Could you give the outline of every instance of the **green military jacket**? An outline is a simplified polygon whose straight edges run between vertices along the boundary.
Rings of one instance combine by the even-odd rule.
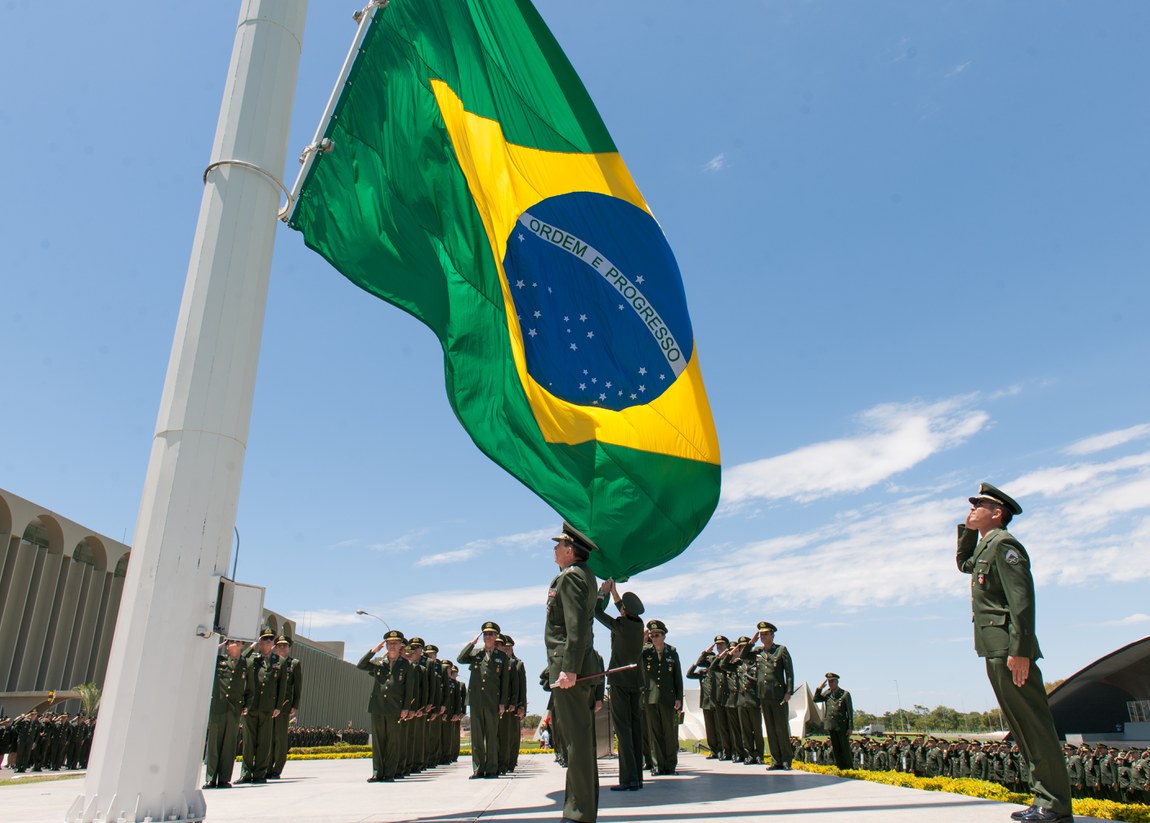
[[[373,679],[373,686],[368,705],[368,714],[376,714],[388,717],[399,717],[404,710],[410,711],[415,708],[414,680],[412,676],[413,668],[409,661],[400,655],[394,662],[389,661],[386,656],[378,663],[372,660],[373,651],[369,650],[357,664],[358,668],[369,673]]]
[[[604,610],[606,598],[597,601],[595,618],[611,631],[611,651],[609,667],[612,669],[638,662],[643,648],[643,622],[637,618],[620,616],[610,617]],[[638,691],[642,685],[642,675],[637,667],[629,670],[608,675],[610,687]]]
[[[215,717],[230,713],[237,714],[241,712],[247,703],[247,690],[248,684],[246,659],[241,656],[233,659],[226,655],[217,657],[217,665],[214,673],[212,697],[210,707],[210,716]]]
[[[825,702],[824,728],[828,731],[852,731],[854,722],[853,713],[853,703],[849,692],[841,688],[823,692],[821,685],[813,694],[813,702]]]
[[[294,709],[298,710],[302,693],[302,668],[299,659],[288,657],[286,658],[277,658],[277,665],[280,670],[280,689],[277,707],[283,713]]]
[[[280,695],[280,682],[281,668],[275,665],[275,655],[265,658],[258,652],[247,658],[247,670],[248,682],[247,693],[248,701],[245,707],[249,712],[269,714],[279,707]]]
[[[683,693],[683,678],[680,659],[674,645],[664,644],[662,655],[658,653],[653,645],[646,645],[641,652],[640,665],[643,682],[641,701],[646,704],[673,706],[676,701],[682,701]]]
[[[579,675],[593,674],[596,670],[593,654],[593,628],[597,589],[594,575],[583,561],[577,561],[562,569],[552,582],[548,591],[544,637],[550,679],[553,684],[562,672],[573,672]]]
[[[755,654],[757,685],[759,701],[773,701],[780,704],[787,695],[794,693],[794,679],[793,662],[786,647],[778,644],[773,644],[768,648],[760,648]]]
[[[737,708],[759,708],[761,704],[758,694],[757,681],[757,664],[755,660],[742,657],[734,661],[734,681],[738,690],[736,704]]]
[[[1035,596],[1029,558],[1021,544],[1006,529],[994,529],[980,540],[977,532],[959,524],[958,531],[957,565],[961,572],[971,575],[972,613],[977,654],[983,658],[1022,657],[1036,660],[1042,657],[1035,632]]]
[[[509,706],[512,667],[508,657],[498,649],[493,649],[488,656],[482,647],[476,649],[473,642],[468,642],[458,656],[458,663],[470,666],[468,694],[472,711],[479,711],[483,710],[498,711],[500,706]]]
[[[710,711],[716,708],[714,693],[715,678],[709,673],[710,665],[715,656],[715,652],[704,651],[697,660],[688,670],[685,676],[689,679],[696,679],[700,681],[700,708],[705,711]]]

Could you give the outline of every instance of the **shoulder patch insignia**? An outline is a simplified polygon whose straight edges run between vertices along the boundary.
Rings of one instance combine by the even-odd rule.
[[[1004,555],[1004,560],[1011,565],[1016,565],[1022,560],[1020,555],[1014,548],[1008,549]]]

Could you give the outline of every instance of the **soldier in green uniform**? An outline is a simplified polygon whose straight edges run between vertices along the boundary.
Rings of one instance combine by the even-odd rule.
[[[743,747],[743,739],[738,712],[738,695],[739,691],[734,657],[735,648],[727,644],[716,643],[716,654],[708,671],[715,679],[713,691],[719,730],[724,742],[723,751],[719,760],[743,761],[750,752]]]
[[[760,700],[767,740],[772,760],[769,770],[790,769],[793,752],[790,740],[789,723],[789,701],[794,691],[794,676],[792,659],[787,648],[774,642],[777,626],[767,621],[760,621],[757,626],[758,630],[752,642],[752,650],[755,643],[761,641],[763,645],[756,653],[758,694]]]
[[[272,654],[276,635],[266,627],[261,633],[255,648],[249,648],[247,654],[248,702],[243,711],[244,725],[243,765],[240,783],[266,783],[266,777],[272,761],[273,717],[279,704],[281,668],[275,664],[276,660]]]
[[[737,693],[736,706],[739,732],[742,743],[741,748],[744,753],[742,763],[746,765],[763,765],[764,742],[761,715],[761,702],[758,694],[757,677],[757,658],[747,653],[752,638],[745,636],[740,636],[731,655],[734,674],[734,682]]]
[[[505,714],[510,718],[507,728],[507,742],[500,745],[505,745],[507,754],[508,772],[514,772],[517,767],[520,747],[522,722],[527,712],[527,679],[525,666],[522,660],[517,657],[514,651],[515,642],[512,637],[505,635],[506,643],[505,653],[508,655],[512,668],[510,676],[513,682],[512,692],[514,696],[512,702]]]
[[[458,663],[470,665],[469,691],[473,768],[472,779],[497,778],[499,769],[498,721],[509,704],[511,667],[508,658],[495,646],[501,631],[499,625],[493,621],[484,622],[479,635],[463,647],[457,659]],[[475,645],[482,638],[482,647],[476,650]]]
[[[467,690],[465,684],[458,680],[459,667],[453,663],[445,661],[448,667],[449,685],[451,696],[451,701],[448,706],[448,721],[445,725],[445,745],[446,763],[453,763],[457,761],[460,753],[461,731],[461,722],[467,708]]]
[[[298,713],[302,691],[302,669],[300,660],[290,656],[291,640],[284,634],[277,638],[273,648],[273,653],[277,660],[276,664],[280,669],[280,693],[272,724],[273,735],[272,752],[272,761],[267,775],[268,779],[279,779],[286,763],[289,747],[289,727]]]
[[[683,678],[680,660],[676,648],[665,642],[667,628],[661,620],[650,620],[646,625],[651,644],[642,650],[640,665],[643,682],[643,695],[642,699],[655,768],[653,775],[675,775],[677,768],[678,740],[677,714],[682,707],[683,691]]]
[[[610,711],[618,743],[618,764],[619,784],[610,788],[614,791],[634,791],[642,788],[643,778],[642,761],[643,739],[643,724],[640,696],[642,688],[642,674],[637,666],[631,669],[614,673],[608,676],[610,691]],[[595,614],[596,619],[611,631],[611,652],[609,668],[614,669],[633,664],[638,664],[643,647],[643,622],[639,619],[645,609],[639,597],[632,592],[626,592],[620,596],[613,580],[607,580],[601,586]],[[608,595],[612,598],[619,613],[619,617],[609,617],[604,610]]]
[[[451,664],[438,659],[439,648],[433,644],[425,644],[424,649],[424,661],[428,672],[431,710],[427,720],[427,745],[426,764],[428,768],[434,768],[444,762],[442,749],[444,718],[446,712],[447,684],[447,667]]]
[[[389,630],[379,644],[365,654],[357,664],[358,668],[367,672],[373,677],[373,685],[368,707],[370,717],[373,773],[367,782],[394,782],[401,766],[401,724],[410,718],[414,709],[414,684],[411,665],[401,653],[405,640],[401,631]],[[377,662],[372,659],[386,646],[386,655]]]
[[[849,692],[839,687],[839,676],[833,672],[828,672],[824,681],[817,687],[813,697],[814,702],[825,702],[824,727],[828,734],[832,746],[836,767],[843,769],[849,768],[850,758],[849,749],[851,732],[854,720],[852,699]]]
[[[562,726],[567,765],[563,820],[596,823],[599,786],[595,745],[593,705],[595,683],[590,680],[578,681],[579,677],[596,673],[593,645],[594,617],[597,594],[596,579],[585,563],[595,546],[568,524],[564,524],[563,532],[555,538],[554,559],[560,570],[548,589],[544,636],[548,665],[548,678],[551,682],[554,715]]]
[[[960,572],[970,575],[976,652],[985,659],[987,673],[1003,714],[1030,767],[1030,788],[1035,794],[1034,804],[1017,818],[1030,823],[1071,820],[1071,790],[1042,678],[1036,662],[1042,656],[1035,633],[1035,604],[1034,587],[1027,550],[1005,529],[1011,519],[1023,511],[1016,501],[989,483],[982,483],[963,524],[958,525],[956,561]]]
[[[240,718],[248,697],[246,691],[248,684],[246,661],[241,655],[243,643],[235,638],[224,642],[225,654],[218,656],[214,677],[207,732],[206,765],[206,780],[203,789],[230,788],[237,747]]]
[[[430,686],[427,670],[423,658],[423,640],[419,637],[413,637],[407,641],[403,652],[412,669],[410,676],[413,682],[414,710],[408,721],[402,724],[403,756],[403,772],[405,776],[422,772],[424,767],[420,752],[420,748],[424,735]]]
[[[716,637],[715,642],[701,653],[698,659],[690,666],[685,675],[689,679],[700,680],[700,708],[703,714],[707,746],[709,751],[706,759],[718,759],[722,753],[723,745],[716,716],[715,685],[715,678],[709,676],[710,665],[716,654],[715,650],[719,637]],[[724,647],[727,639],[723,638]]]

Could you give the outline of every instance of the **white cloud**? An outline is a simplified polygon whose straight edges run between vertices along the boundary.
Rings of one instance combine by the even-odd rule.
[[[1012,495],[1041,495],[1045,497],[1060,497],[1070,493],[1079,498],[1097,498],[1102,489],[1115,480],[1115,475],[1150,466],[1150,451],[1121,457],[1108,462],[1094,463],[1085,462],[1039,469],[1013,480],[1008,487]]]
[[[710,172],[718,172],[727,167],[726,157],[725,153],[721,153],[711,158],[703,167],[703,170]]]
[[[474,618],[489,619],[518,609],[531,608],[541,610],[546,601],[547,585],[544,581],[538,585],[500,590],[470,590],[430,592],[410,596],[396,602],[393,609],[398,614],[413,618],[422,623],[431,622],[435,623],[452,622],[459,619]]]
[[[935,403],[882,404],[859,415],[865,433],[852,438],[843,438],[806,446],[786,454],[736,466],[724,472],[722,503],[729,508],[756,499],[772,500],[791,498],[804,502],[836,494],[862,491],[914,466],[936,453],[957,446],[984,428],[990,419],[988,413],[971,407],[975,398],[972,394]]]
[[[1091,454],[1119,446],[1135,440],[1150,437],[1150,424],[1141,424],[1127,428],[1097,435],[1080,440],[1065,449],[1066,453],[1077,456]]]
[[[430,533],[431,529],[427,527],[423,527],[410,530],[399,536],[389,541],[375,543],[368,545],[371,549],[382,552],[405,551],[412,549],[419,539]]]
[[[462,561],[469,559],[477,555],[479,551],[473,548],[467,548],[459,550],[429,555],[423,557],[415,563],[418,566],[426,566],[439,565]]]
[[[1135,625],[1150,622],[1150,615],[1142,613],[1135,613],[1123,618],[1104,622],[1098,625],[1118,626]]]

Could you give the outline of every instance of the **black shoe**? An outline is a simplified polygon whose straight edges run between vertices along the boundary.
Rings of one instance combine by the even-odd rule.
[[[783,765],[777,763],[773,763],[765,770],[771,771],[782,770],[784,769]]]
[[[253,778],[251,782],[254,784],[266,784],[268,779],[264,778]]]
[[[630,785],[624,785],[620,784],[615,786],[610,787],[610,791],[638,791],[642,786],[632,784]]]
[[[216,784],[216,789],[228,789],[232,788],[232,784],[229,782],[220,782]]]
[[[281,779],[281,775],[277,773],[278,774],[269,774],[267,775],[267,779],[272,780],[276,780]]]
[[[1032,805],[1023,810],[1013,812],[1010,816],[1012,820],[1021,820],[1025,816],[1031,813],[1039,807]]]
[[[1025,823],[1069,823],[1074,820],[1071,814],[1060,814],[1052,810],[1038,807],[1035,807],[1019,819]]]
[[[717,753],[713,752],[711,752],[711,753],[707,755],[706,760],[711,760],[718,759],[718,757]]]
[[[394,782],[395,778],[390,777],[384,777],[386,778],[381,778],[380,777],[379,782],[391,783]]]
[[[248,784],[253,783],[253,778],[249,775],[244,775],[235,783],[240,784]]]
[[[203,783],[202,789],[215,789],[217,785],[213,782],[209,782],[204,784]]]

